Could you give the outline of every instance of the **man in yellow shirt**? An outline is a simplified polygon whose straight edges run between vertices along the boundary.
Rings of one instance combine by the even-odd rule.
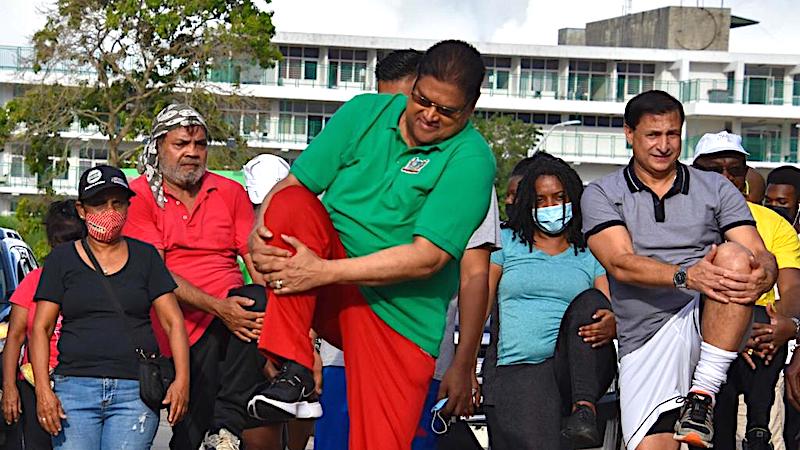
[[[787,355],[787,342],[797,334],[798,326],[793,317],[797,316],[800,297],[800,242],[793,227],[777,213],[759,205],[748,203],[758,231],[767,249],[776,257],[778,268],[777,291],[782,301],[777,301],[774,290],[765,293],[755,304],[753,331],[745,352],[730,365],[727,381],[716,398],[714,422],[718,431],[714,438],[714,448],[735,449],[735,435],[739,393],[743,393],[748,408],[745,440],[742,444],[744,450],[771,449],[770,441],[772,434],[769,429],[770,410],[775,399],[775,387]],[[741,136],[723,132],[704,135],[696,146],[693,166],[697,169],[721,173],[745,195],[746,160],[747,153],[741,145]],[[776,433],[775,440],[780,441],[780,433]]]

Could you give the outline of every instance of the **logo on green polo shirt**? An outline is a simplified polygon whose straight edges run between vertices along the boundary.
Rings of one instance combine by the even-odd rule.
[[[428,159],[421,159],[418,157],[413,157],[401,170],[402,172],[412,174],[416,174],[420,172],[425,165],[427,165],[430,160]]]

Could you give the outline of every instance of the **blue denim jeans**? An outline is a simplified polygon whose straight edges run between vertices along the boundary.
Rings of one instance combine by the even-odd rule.
[[[150,449],[158,427],[159,415],[144,404],[139,397],[139,384],[137,380],[81,377],[68,377],[56,375],[54,391],[61,403],[67,417],[62,422],[62,432],[53,438],[53,449],[68,450],[142,450]]]

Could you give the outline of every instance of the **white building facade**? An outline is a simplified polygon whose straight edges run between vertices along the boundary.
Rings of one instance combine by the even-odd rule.
[[[686,114],[683,157],[689,159],[701,134],[726,129],[743,136],[745,146],[751,153],[751,165],[763,170],[798,161],[798,125],[800,121],[800,55],[744,54],[726,52],[577,46],[552,46],[479,43],[475,45],[485,58],[487,73],[476,114],[509,114],[524,122],[537,124],[544,131],[561,122],[576,120],[581,124],[555,128],[541,148],[572,162],[586,183],[628,162],[631,154],[624,137],[622,116],[626,101],[641,92],[652,89],[665,90],[683,102]],[[297,33],[277,33],[273,40],[286,58],[268,70],[231,61],[209,74],[209,82],[229,91],[238,85],[239,93],[249,97],[248,108],[227,112],[227,117],[252,147],[293,160],[322,129],[339,106],[357,94],[375,91],[375,63],[390,50],[409,48],[424,50],[436,41]],[[75,195],[80,172],[106,160],[105,139],[93,130],[81,130],[77,126],[65,133],[69,147],[69,170],[53,183],[58,192]],[[29,174],[24,163],[24,147],[8,142],[0,156],[0,213],[12,212],[20,196],[37,194],[36,179]],[[23,62],[31,49],[0,46],[0,103],[17,96],[33,78]]]

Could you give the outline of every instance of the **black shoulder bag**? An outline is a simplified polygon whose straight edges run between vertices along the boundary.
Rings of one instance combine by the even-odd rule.
[[[128,328],[128,338],[135,352],[138,356],[139,365],[138,376],[140,387],[140,396],[143,402],[155,412],[167,406],[162,404],[168,388],[174,379],[174,367],[171,360],[158,354],[145,351],[142,346],[135,344],[133,337],[135,333],[133,328],[129,322],[129,317],[125,312],[115,294],[110,283],[90,248],[85,238],[80,241],[83,248],[93,265],[96,272],[100,277],[109,297]]]

